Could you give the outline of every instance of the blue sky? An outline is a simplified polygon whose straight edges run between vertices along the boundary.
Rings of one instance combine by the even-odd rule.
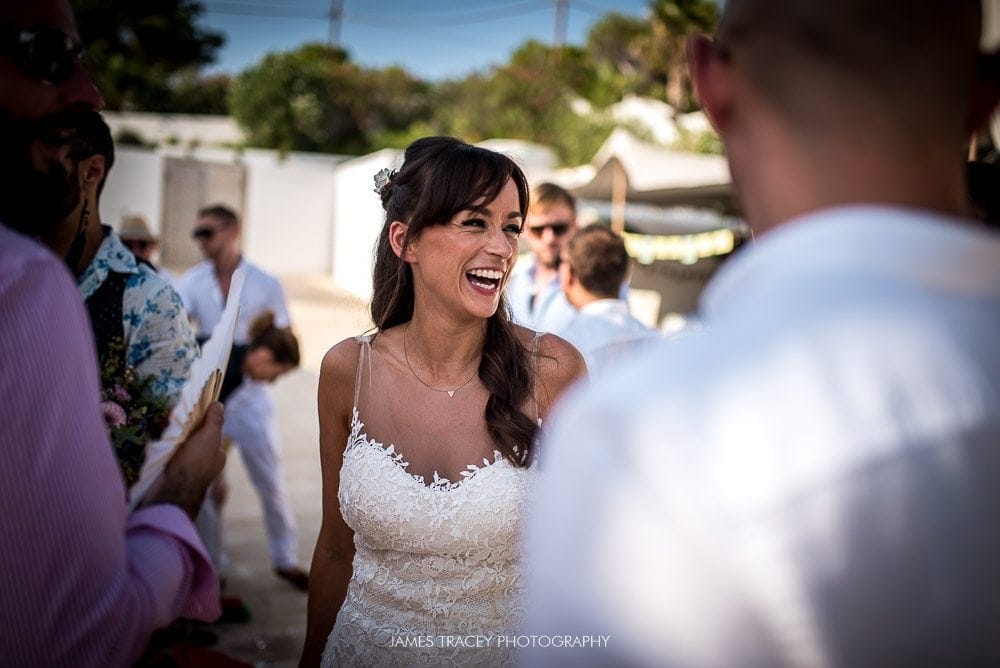
[[[289,50],[309,41],[326,42],[329,36],[331,3],[342,3],[343,19],[340,25],[340,42],[355,62],[367,67],[403,66],[415,76],[431,80],[460,77],[507,61],[512,51],[529,38],[551,44],[555,32],[557,0],[201,0],[205,10],[199,25],[225,34],[227,41],[209,72],[236,73],[258,61],[267,52]],[[567,6],[566,43],[582,45],[592,24],[611,11],[645,18],[649,0],[566,0]]]

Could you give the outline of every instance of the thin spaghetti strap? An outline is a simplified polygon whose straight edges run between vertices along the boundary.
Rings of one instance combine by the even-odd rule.
[[[354,338],[360,345],[354,397],[353,410],[357,412],[363,367],[363,363],[367,352],[370,357],[370,346],[371,336],[363,335]]]
[[[540,339],[544,336],[544,332],[536,332],[533,339],[532,354],[532,375],[533,379],[532,386],[532,391],[533,407],[536,418],[536,422],[541,426],[541,417],[539,413],[537,397],[538,369],[537,357]]]

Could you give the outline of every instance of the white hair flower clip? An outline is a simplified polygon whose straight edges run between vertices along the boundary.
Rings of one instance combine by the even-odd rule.
[[[390,184],[393,177],[396,173],[395,171],[388,168],[383,168],[373,176],[375,185],[374,192],[381,196]]]

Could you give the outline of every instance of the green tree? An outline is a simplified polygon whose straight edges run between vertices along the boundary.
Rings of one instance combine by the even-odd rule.
[[[202,12],[202,5],[194,0],[75,0],[73,4],[81,36],[86,46],[88,67],[104,96],[108,109],[169,111],[173,102],[172,82],[177,75],[193,71],[213,61],[217,50],[224,42],[222,35],[201,29],[195,24]]]
[[[588,32],[586,46],[595,66],[599,82],[599,89],[603,95],[602,101],[605,106],[619,100],[626,93],[649,95],[653,87],[648,55],[652,41],[652,32],[648,20],[611,12],[595,23]]]
[[[619,98],[627,92],[653,97],[666,102],[679,111],[691,111],[694,107],[686,59],[686,40],[692,33],[713,31],[718,19],[718,6],[713,0],[651,0],[649,20],[612,13],[597,21],[588,33],[587,44],[605,90]]]
[[[249,145],[267,148],[357,154],[380,148],[383,138],[402,132],[415,121],[429,114],[429,86],[396,67],[379,70],[364,69],[351,62],[345,51],[320,44],[309,44],[290,52],[268,54],[257,64],[241,73],[232,84],[229,98],[231,113],[247,132]]]
[[[515,138],[547,144],[555,149],[563,163],[588,161],[612,128],[602,119],[576,113],[574,106],[597,95],[598,77],[587,52],[577,47],[551,47],[529,40],[515,52],[508,63],[485,74],[474,74],[462,80],[442,83],[434,93],[435,111],[430,121],[419,125],[420,129],[455,135],[470,141],[478,141],[493,137]]]
[[[318,44],[309,44],[291,52],[267,54],[258,64],[239,74],[231,86],[229,104],[232,114],[247,132],[249,145],[286,151],[297,150],[339,152],[357,152],[364,146],[364,142],[350,106],[343,100],[360,92],[358,69],[349,62],[345,51]]]
[[[170,111],[178,113],[225,115],[229,113],[228,104],[228,94],[232,79],[227,75],[221,74],[205,77],[189,70],[172,79],[171,84],[171,94]]]
[[[399,140],[406,136],[407,129],[415,123],[426,122],[432,113],[432,96],[433,86],[412,76],[399,66],[381,69],[364,71],[363,82],[365,93],[363,99],[355,100],[356,116],[361,120],[361,127],[369,147],[375,149],[387,146],[405,146],[408,142],[399,145]]]
[[[686,40],[690,35],[700,32],[712,32],[718,20],[718,5],[712,0],[652,0],[650,5],[652,38],[648,55],[648,60],[655,79],[665,84],[664,100],[679,111],[689,111],[695,109],[686,55]]]

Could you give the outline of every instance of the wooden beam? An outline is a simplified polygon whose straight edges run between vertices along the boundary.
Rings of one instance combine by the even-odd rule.
[[[625,231],[625,221],[626,199],[628,182],[627,175],[619,160],[613,158],[612,192],[611,205],[611,229],[615,232],[619,234]]]

